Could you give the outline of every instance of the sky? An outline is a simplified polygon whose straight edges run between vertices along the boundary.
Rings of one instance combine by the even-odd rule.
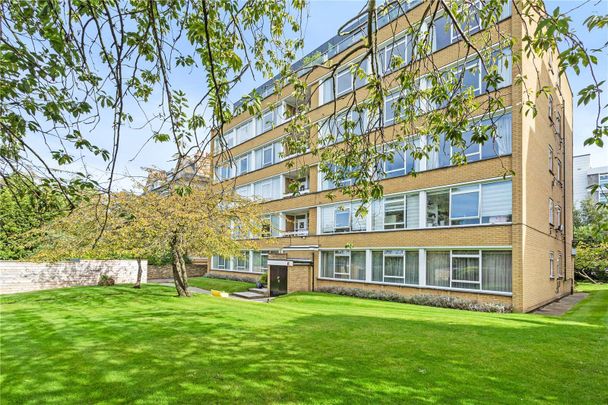
[[[175,165],[172,156],[175,151],[171,143],[162,143],[146,142],[150,135],[149,128],[124,128],[121,148],[117,162],[116,173],[116,188],[131,188],[133,175],[141,180],[145,174],[144,167],[154,167],[170,169]],[[334,35],[342,24],[349,18],[356,14],[365,6],[366,2],[361,0],[311,0],[303,24],[305,45],[301,57],[313,50]],[[603,149],[595,147],[583,147],[583,140],[590,136],[595,120],[595,105],[577,107],[575,101],[574,112],[574,155],[590,153],[592,166],[608,165],[608,141]],[[584,18],[592,14],[604,15],[608,13],[608,0],[546,1],[548,11],[558,7],[563,10],[575,9],[572,15],[575,32],[581,33],[586,31],[583,25]],[[195,98],[205,92],[205,80],[198,71],[184,74],[177,78],[176,85],[188,89],[189,95]],[[91,133],[92,141],[102,147],[112,148],[111,115],[107,114],[102,117],[102,121]],[[246,75],[244,80],[235,87],[230,101],[234,101],[266,81],[258,75],[255,79]],[[107,177],[106,164],[100,159],[87,156],[82,158],[89,172],[95,177]],[[579,90],[591,82],[586,70],[578,76],[572,72],[567,73],[575,98]],[[599,47],[608,42],[606,30],[602,33],[584,34],[585,44],[590,47]],[[605,51],[596,68],[601,80],[608,79],[608,57]],[[153,110],[162,101],[156,98],[145,107]],[[136,123],[145,121],[144,112],[136,114]],[[78,162],[70,168],[81,170],[78,166],[83,162]],[[126,105],[129,109],[136,106]]]

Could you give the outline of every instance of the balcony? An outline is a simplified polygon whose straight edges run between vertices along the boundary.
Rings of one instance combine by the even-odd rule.
[[[308,214],[307,210],[300,210],[298,211],[294,211],[284,212],[282,215],[284,219],[283,223],[284,227],[282,233],[281,231],[281,236],[292,236],[303,237],[308,236],[309,232],[309,227]]]

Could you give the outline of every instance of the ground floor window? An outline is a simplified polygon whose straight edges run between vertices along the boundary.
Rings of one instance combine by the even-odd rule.
[[[339,279],[362,280],[366,280],[366,251],[335,250],[337,251],[333,251],[321,252],[321,271],[322,277]]]
[[[219,270],[230,271],[247,272],[262,273],[268,271],[268,259],[269,251],[243,251],[243,255],[236,257],[231,257],[227,258],[219,256],[213,256],[211,263],[211,270]]]
[[[427,251],[427,285],[445,287],[490,291],[511,292],[512,276],[511,251],[457,250],[450,251]]]
[[[372,251],[372,281],[379,281],[388,283],[407,284],[419,285],[419,266],[418,251],[392,250]]]
[[[320,275],[324,278],[363,281],[378,283],[430,286],[452,289],[461,289],[494,292],[512,292],[512,258],[511,251],[480,249],[437,250],[431,249],[375,249],[373,250],[338,250],[321,252]]]

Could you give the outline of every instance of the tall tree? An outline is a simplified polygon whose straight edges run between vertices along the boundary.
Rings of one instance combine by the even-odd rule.
[[[229,162],[231,158],[223,131],[225,123],[244,110],[258,115],[263,96],[253,91],[235,110],[229,101],[232,88],[250,76],[279,77],[274,88],[279,96],[290,90],[300,102],[287,129],[286,147],[292,154],[310,149],[326,163],[319,167],[329,180],[339,183],[349,177],[355,181],[343,191],[366,201],[380,196],[383,191],[375,176],[380,161],[393,159],[400,148],[420,160],[441,147],[440,133],[459,151],[451,157],[455,164],[466,163],[466,147],[472,143],[483,144],[496,137],[496,124],[468,127],[474,113],[497,119],[506,103],[500,90],[505,65],[517,66],[522,55],[542,58],[560,49],[557,68],[561,74],[570,69],[589,78],[589,84],[578,95],[579,104],[596,103],[595,130],[585,143],[602,146],[608,131],[605,103],[602,99],[603,79],[597,70],[598,56],[606,50],[587,47],[583,38],[590,32],[607,31],[607,15],[590,15],[585,21],[586,32],[578,33],[572,29],[571,10],[547,12],[541,0],[448,0],[426,1],[420,5],[424,23],[405,22],[406,33],[412,42],[410,59],[404,68],[400,56],[387,56],[381,65],[377,29],[390,16],[405,13],[411,1],[390,0],[382,4],[372,0],[338,31],[354,45],[337,57],[307,60],[305,65],[292,65],[302,45],[302,13],[307,3],[303,0],[160,0],[72,0],[4,0],[0,5],[0,109],[2,176],[21,170],[47,178],[63,194],[67,204],[74,207],[69,191],[74,179],[94,186],[107,194],[106,207],[110,207],[117,157],[123,146],[121,134],[141,114],[154,142],[172,142],[178,163],[193,148],[204,149],[215,135]],[[366,99],[358,99],[353,89],[332,115],[345,108],[346,119],[337,119],[339,128],[329,129],[325,144],[311,145],[307,138],[307,99],[316,92],[316,84],[307,80],[312,69],[324,69],[333,79],[358,51],[371,66],[364,70],[362,63],[351,66],[353,81],[365,81]],[[440,19],[453,29],[464,55],[478,57],[485,74],[483,101],[473,90],[461,91],[468,69],[441,71],[432,51],[433,43],[430,27]],[[63,178],[54,167],[73,164],[81,153],[100,156],[107,162],[108,180],[99,185],[82,170]],[[404,142],[393,150],[375,148],[385,137],[383,126],[385,102],[393,96],[398,126],[389,138]],[[523,43],[516,43],[501,29],[500,18],[506,7],[525,22]],[[108,111],[112,116],[112,148],[101,148],[88,134]],[[534,115],[536,98],[546,96],[550,89],[544,87],[530,90],[524,108]],[[190,96],[197,79],[180,85],[178,78],[188,74],[201,78],[200,96]],[[413,130],[430,140],[422,147],[406,140]],[[389,81],[384,77],[387,70],[400,69]],[[160,108],[150,108],[151,100],[163,100]],[[535,79],[518,74],[517,79],[524,83]],[[396,30],[391,40],[397,48],[399,39]],[[340,147],[328,147],[339,138]],[[362,122],[363,111],[372,119]],[[473,134],[468,138],[462,135],[471,128]],[[479,34],[474,27],[489,28]],[[45,151],[36,145],[50,145]]]
[[[185,255],[208,256],[215,254],[227,256],[239,256],[242,249],[253,248],[252,237],[259,236],[263,229],[257,205],[236,195],[217,192],[207,188],[196,188],[185,190],[177,188],[168,194],[146,193],[139,195],[124,192],[113,195],[108,209],[105,194],[81,204],[67,216],[60,218],[35,231],[43,245],[34,258],[40,260],[57,260],[69,258],[121,258],[130,257],[138,260],[164,252],[171,252],[175,286],[179,296],[189,296],[185,259]],[[233,223],[238,223],[240,235],[248,235],[247,239],[234,239]]]

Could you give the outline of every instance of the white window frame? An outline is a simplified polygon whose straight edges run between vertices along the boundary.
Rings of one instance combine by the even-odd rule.
[[[406,193],[401,195],[393,196],[388,196],[384,198],[382,206],[383,218],[383,229],[387,230],[388,229],[406,229],[407,217],[406,219],[407,212],[406,203],[407,205],[406,198]],[[394,200],[395,202],[400,199],[401,201],[403,218],[403,222],[399,222],[389,223],[386,222],[387,206],[387,200]],[[402,227],[398,227],[399,224]],[[389,228],[386,227],[389,226]]]
[[[352,207],[349,205],[337,205],[334,210],[334,233],[343,233],[352,231]],[[338,214],[345,215],[346,212],[348,219],[348,225],[345,227],[338,227]]]
[[[557,276],[558,278],[562,278],[564,277],[562,257],[562,253],[560,252],[558,252],[557,261]]]
[[[554,170],[554,153],[552,145],[548,145],[549,150],[548,151],[549,155],[548,158],[549,172],[553,174]]]
[[[346,279],[350,280],[351,278],[351,255],[349,250],[336,250],[335,252],[334,250],[333,261],[333,278],[340,279]],[[347,265],[347,269],[348,273],[338,273],[336,270],[336,257],[347,257],[348,259]],[[336,274],[342,275],[346,275],[348,277],[344,278],[336,277]]]
[[[336,74],[335,85],[334,93],[335,93],[336,98],[337,98],[352,91],[353,91],[354,85],[354,79],[353,74],[351,71],[350,66]],[[339,91],[338,86],[339,81],[340,83],[340,77],[345,75],[348,74],[350,78],[349,83],[349,88],[346,89],[342,91]]]
[[[549,224],[550,226],[554,226],[554,206],[555,206],[554,202],[552,198],[549,198]]]
[[[450,226],[471,225],[473,224],[462,224],[452,225],[453,221],[465,220],[476,219],[478,220],[477,224],[481,224],[482,212],[481,201],[482,203],[481,194],[481,183],[473,185],[467,185],[452,187],[449,189],[450,193],[449,204],[449,222]],[[454,195],[469,194],[474,193],[478,192],[478,197],[477,216],[460,217],[456,218],[452,217],[453,213],[453,209],[452,198]],[[459,191],[452,191],[457,188],[464,188],[469,190]],[[476,191],[473,188],[477,189]]]
[[[462,39],[460,34],[458,30],[454,26],[454,22],[450,22],[450,34],[451,44],[454,44]],[[479,25],[475,26],[469,25],[468,24],[461,28],[464,34],[468,34],[476,29],[480,31],[482,30],[479,14],[477,14],[476,19],[475,19]],[[481,7],[479,0],[475,2],[477,5],[470,4],[470,8],[476,7],[477,13],[479,13]],[[461,5],[459,8],[463,6]]]
[[[386,283],[403,285],[405,282],[405,273],[406,259],[405,250],[382,250],[383,254],[382,282]],[[402,273],[401,282],[390,281],[386,281],[386,277],[397,279],[400,277],[390,276],[386,275],[386,257],[402,257],[402,270],[401,268]]]
[[[401,38],[394,41],[385,46],[381,51],[383,55],[384,64],[382,67],[382,74],[388,74],[397,70],[407,64],[408,43],[408,39],[407,35]],[[405,54],[403,58],[403,64],[397,67],[393,70],[391,66],[392,59],[395,54],[393,53],[394,49],[398,47],[402,42],[405,50]],[[401,56],[400,54],[396,56]]]
[[[262,158],[261,167],[262,168],[273,165],[275,163],[274,160],[274,143],[261,147],[262,150],[261,157]],[[265,155],[268,150],[270,150],[270,162],[266,162]]]
[[[482,250],[472,249],[463,248],[461,249],[450,249],[450,288],[463,289],[468,289],[473,290],[482,291]],[[454,278],[453,261],[454,258],[478,258],[478,275],[479,281],[461,280],[457,280]],[[468,284],[476,284],[480,287],[476,289],[474,288],[454,287],[453,284],[455,283]],[[465,250],[476,251],[476,254],[462,254],[460,253],[454,254],[454,250]]]
[[[562,224],[562,219],[561,208],[560,206],[556,204],[555,207],[556,222],[556,226],[559,230]]]
[[[550,93],[548,96],[548,117],[551,122],[553,121],[553,97]]]
[[[554,267],[554,252],[552,251],[550,252],[549,253],[549,271],[550,269],[549,275],[550,279],[554,279],[555,278]]]

